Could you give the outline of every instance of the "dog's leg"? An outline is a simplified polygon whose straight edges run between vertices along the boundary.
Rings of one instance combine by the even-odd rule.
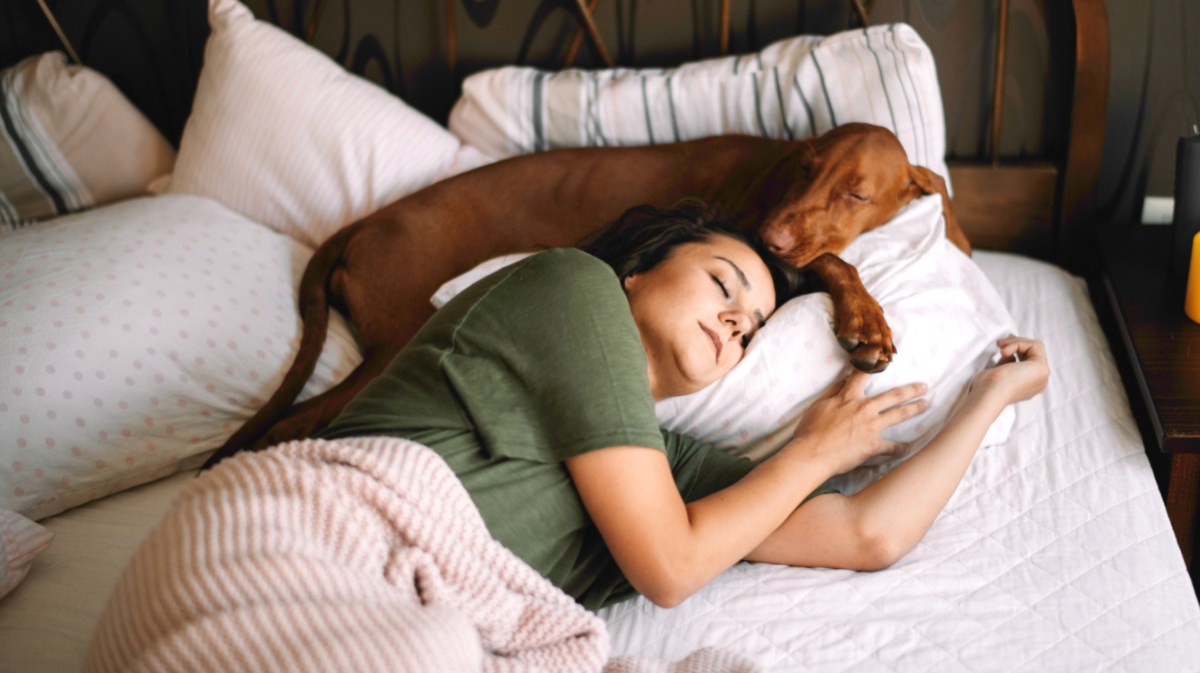
[[[851,363],[858,369],[872,373],[883,371],[890,363],[896,351],[891,332],[881,307],[865,288],[855,268],[835,255],[828,253],[819,256],[804,268],[816,275],[831,296],[835,311],[836,334],[842,347],[850,353]]]

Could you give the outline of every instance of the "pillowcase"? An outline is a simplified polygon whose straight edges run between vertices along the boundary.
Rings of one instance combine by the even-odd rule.
[[[13,590],[26,576],[35,557],[48,548],[53,540],[54,534],[42,526],[12,511],[0,509],[0,599]]]
[[[1015,323],[999,295],[975,263],[946,239],[939,195],[928,195],[906,205],[887,225],[861,235],[839,256],[855,266],[867,289],[883,308],[893,333],[898,353],[886,371],[871,376],[865,392],[870,396],[909,382],[927,382],[929,410],[884,431],[884,437],[909,445],[909,455],[925,445],[940,429],[975,374],[998,358],[996,340],[1015,332]],[[664,400],[655,405],[660,421],[666,428],[706,440],[736,454],[762,460],[782,447],[791,437],[802,412],[834,382],[850,373],[847,354],[839,345],[833,331],[834,318],[832,302],[826,293],[799,296],[780,307],[753,339],[742,361],[725,378],[692,395]],[[992,424],[983,445],[999,444],[1007,439],[1014,417],[1011,406]]]
[[[887,225],[860,235],[840,256],[855,266],[867,289],[885,310],[899,352],[885,372],[872,375],[865,391],[869,396],[912,381],[929,383],[927,412],[885,430],[884,437],[909,445],[909,455],[925,445],[940,429],[976,372],[987,366],[998,353],[995,341],[1015,331],[1015,324],[1000,296],[974,262],[946,239],[939,195],[929,195],[909,203]],[[782,447],[791,437],[803,411],[835,381],[850,373],[849,356],[836,341],[832,300],[823,292],[795,297],[777,310],[752,340],[742,361],[723,378],[699,392],[658,402],[655,409],[661,426],[714,444],[732,454],[762,460]],[[431,300],[438,307],[476,280],[522,256],[514,255],[491,260],[440,287]],[[1006,441],[1015,415],[1010,406],[988,430],[984,446]],[[848,492],[865,483],[863,474],[849,476],[838,486]]]
[[[300,333],[294,289],[312,251],[290,238],[249,221],[212,200],[185,194],[128,200],[12,232],[0,247],[0,456],[0,506],[36,520],[104,495],[196,466],[270,397],[293,358]],[[361,358],[346,324],[334,313],[323,356],[302,398],[319,392],[345,377]]]
[[[68,65],[62,52],[50,52],[24,59],[0,73],[0,228],[5,229],[145,193],[150,181],[171,169],[176,153],[160,132],[146,119],[104,75],[82,66]]]
[[[449,129],[466,142],[497,158],[560,147],[645,145],[736,133],[787,139],[809,138],[851,121],[874,123],[893,130],[903,145],[911,163],[925,166],[950,181],[945,161],[946,135],[939,84],[932,53],[913,28],[905,24],[887,24],[825,36],[799,36],[777,42],[757,53],[704,60],[669,69],[633,69],[541,71],[530,67],[502,67],[469,76],[449,118]]]
[[[376,85],[351,74],[323,54],[271,24],[255,20],[250,10],[235,0],[212,0],[209,10],[210,31],[191,114],[185,126],[168,192],[195,194],[217,199],[237,212],[315,247],[343,226],[437,180],[487,161],[478,151],[466,147],[449,132]]]

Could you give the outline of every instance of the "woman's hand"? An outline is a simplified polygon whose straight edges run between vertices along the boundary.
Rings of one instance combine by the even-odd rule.
[[[869,375],[856,369],[843,381],[837,382],[804,412],[795,431],[794,440],[789,446],[804,447],[826,461],[836,475],[844,473],[877,456],[902,454],[906,446],[881,438],[883,430],[927,410],[927,402],[918,398],[926,392],[927,386],[922,383],[910,384],[891,389],[873,397],[865,397],[864,392]]]
[[[1050,372],[1045,346],[1041,341],[1011,335],[997,341],[1000,351],[1001,358],[999,363],[976,374],[971,385],[971,392],[998,394],[1006,405],[1029,399],[1044,390],[1048,382]]]

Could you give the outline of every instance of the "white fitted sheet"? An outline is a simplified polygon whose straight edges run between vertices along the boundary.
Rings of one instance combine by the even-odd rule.
[[[916,548],[890,570],[872,573],[740,563],[672,611],[658,608],[642,599],[604,610],[616,653],[676,659],[701,646],[720,644],[740,650],[771,671],[1112,671],[1179,672],[1200,670],[1200,611],[1109,350],[1081,280],[1049,265],[1010,255],[980,252],[975,257],[1008,305],[1020,332],[1046,340],[1053,375],[1045,394],[1021,404],[1008,442],[981,450],[946,508]]]
[[[641,599],[602,611],[612,633],[614,653],[677,659],[700,647],[718,645],[744,652],[771,671],[1200,671],[1200,612],[1103,334],[1097,324],[1083,282],[1051,266],[1009,255],[980,252],[975,257],[1004,298],[1022,332],[1046,340],[1054,372],[1046,394],[1018,406],[1016,424],[1007,443],[981,450],[945,511],[913,552],[891,569],[875,573],[790,568],[760,564],[738,564],[679,607],[664,611]],[[0,603],[0,673],[78,671],[95,621],[124,564],[190,476],[182,474],[78,507],[40,522],[56,533],[54,545],[36,560],[27,579]]]

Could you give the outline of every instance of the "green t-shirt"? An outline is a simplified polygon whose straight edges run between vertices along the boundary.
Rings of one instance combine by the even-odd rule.
[[[595,609],[635,595],[587,514],[563,461],[591,450],[631,444],[665,451],[679,491],[688,502],[735,483],[753,467],[750,461],[729,456],[709,445],[658,429],[647,374],[647,360],[623,290],[616,275],[605,263],[577,249],[556,249],[537,254],[494,273],[462,292],[436,313],[379,377],[369,383],[320,436],[327,438],[378,435],[408,438],[434,448],[459,476],[494,537],[587,608]]]

